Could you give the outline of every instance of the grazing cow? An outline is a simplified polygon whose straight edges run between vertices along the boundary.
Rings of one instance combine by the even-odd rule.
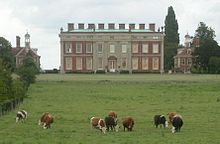
[[[19,121],[24,122],[27,118],[27,112],[25,110],[21,110],[17,112],[16,117],[16,123]]]
[[[41,117],[39,121],[39,125],[42,125],[44,129],[46,129],[50,128],[50,126],[54,121],[54,119],[50,113],[46,112],[44,113],[43,114]]]
[[[126,117],[122,119],[122,123],[124,127],[124,132],[126,127],[128,131],[132,131],[132,129],[134,125],[134,121],[132,117]]]
[[[172,128],[172,133],[179,132],[180,132],[180,130],[183,124],[182,116],[178,115],[176,115],[173,117],[172,124],[173,127]]]
[[[109,116],[114,118],[117,119],[117,113],[113,111],[110,111],[108,115]]]
[[[97,117],[93,117],[89,120],[91,120],[91,123],[92,127],[98,129],[105,134],[106,133],[106,129],[105,122],[103,119]]]
[[[107,131],[109,131],[109,127],[112,131],[114,131],[118,132],[119,127],[116,119],[116,122],[115,119],[113,117],[109,116],[107,117],[105,117],[105,122],[107,129]]]
[[[167,123],[172,124],[173,117],[178,113],[175,112],[171,112],[167,114],[169,119],[169,122]]]
[[[157,129],[158,125],[162,125],[161,124],[164,126],[165,127],[163,128],[168,127],[168,121],[167,123],[166,119],[164,115],[155,115],[154,118],[154,123]]]

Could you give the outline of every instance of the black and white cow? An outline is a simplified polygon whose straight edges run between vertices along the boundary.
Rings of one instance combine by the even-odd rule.
[[[182,116],[178,115],[176,115],[173,117],[172,124],[173,127],[172,128],[172,133],[179,132],[180,132],[180,130],[183,124]]]
[[[27,118],[27,112],[25,110],[21,110],[17,112],[16,117],[16,123],[19,121],[24,122]]]
[[[106,116],[108,117],[105,117],[105,122],[107,130],[108,132],[110,128],[113,132],[114,131],[118,132],[119,127],[117,121],[118,120],[110,116]]]
[[[157,129],[158,125],[162,125],[165,127],[163,128],[168,127],[168,121],[167,123],[166,119],[164,115],[155,115],[154,118],[154,123]]]

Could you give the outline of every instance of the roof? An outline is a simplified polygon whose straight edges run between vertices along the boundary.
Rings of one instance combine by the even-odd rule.
[[[20,48],[15,47],[17,48],[12,48],[12,52],[14,56],[24,56],[28,53],[25,51],[25,47],[18,47]],[[31,56],[34,57],[41,57],[35,53],[32,49],[29,49],[30,51]]]
[[[86,32],[96,32],[98,33],[101,32],[99,33],[104,32],[110,32],[108,33],[115,32],[154,32],[148,29],[129,29],[131,30],[127,29],[75,29],[71,31],[67,31],[70,32],[83,32],[81,33]]]

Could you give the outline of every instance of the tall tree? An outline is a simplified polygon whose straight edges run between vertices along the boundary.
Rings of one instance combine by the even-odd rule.
[[[199,47],[196,48],[193,54],[195,58],[195,63],[194,63],[198,71],[199,70],[201,72],[207,72],[209,71],[208,68],[210,58],[214,55],[214,51],[220,48],[218,48],[218,43],[214,40],[215,36],[215,32],[211,27],[205,26],[207,25],[203,22],[200,22],[200,23],[196,31],[195,36],[199,38]]]
[[[5,68],[10,69],[12,71],[13,71],[15,67],[14,58],[13,54],[12,53],[12,49],[11,45],[9,41],[2,37],[0,37],[0,58],[2,59],[5,66]]]
[[[35,82],[36,76],[39,72],[39,68],[36,65],[36,64],[30,54],[31,53],[27,53],[26,57],[23,59],[22,64],[18,69],[18,71],[17,72],[20,77],[20,78],[24,83],[25,86],[28,90],[28,88],[30,85],[30,84]]]
[[[176,53],[178,47],[179,41],[178,24],[176,18],[175,13],[172,6],[171,5],[168,9],[168,13],[165,20],[165,37],[164,42],[165,46],[164,51],[164,58],[165,62],[164,64],[165,70],[167,70],[172,69],[174,62],[173,58]]]

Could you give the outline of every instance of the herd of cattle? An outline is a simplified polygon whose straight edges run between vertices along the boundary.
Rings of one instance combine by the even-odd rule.
[[[90,120],[92,127],[99,130],[103,133],[105,134],[107,130],[108,131],[114,131],[118,132],[119,128],[118,122],[117,113],[113,111],[110,111],[107,117],[104,119],[97,117],[92,117]],[[154,119],[154,124],[156,128],[160,125],[161,127],[161,124],[164,128],[168,127],[169,124],[172,125],[172,130],[171,128],[172,133],[179,132],[183,124],[183,120],[181,115],[180,115],[175,112],[171,112],[167,114],[169,119],[167,123],[167,121],[165,116],[163,115],[155,115],[153,121]],[[50,128],[50,125],[53,123],[54,119],[52,115],[50,113],[46,112],[40,117],[39,121],[39,125],[40,125],[45,129]],[[132,129],[134,125],[134,120],[132,117],[128,116],[122,119],[123,130],[132,131]],[[24,110],[20,110],[22,111],[18,111],[16,115],[16,122],[20,121],[23,122],[27,119],[27,112]]]

